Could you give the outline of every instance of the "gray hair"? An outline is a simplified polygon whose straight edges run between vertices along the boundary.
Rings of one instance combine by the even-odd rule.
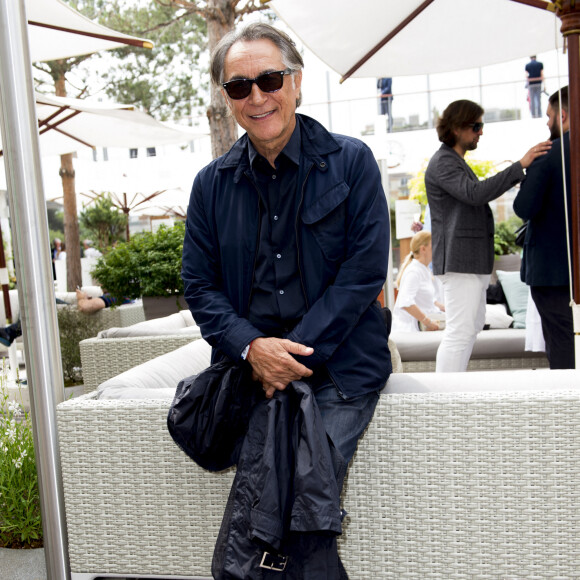
[[[210,72],[212,81],[220,87],[224,81],[225,61],[227,54],[233,45],[238,42],[247,42],[267,39],[279,48],[284,66],[294,72],[302,70],[304,66],[303,60],[297,49],[294,41],[285,33],[266,23],[257,22],[248,25],[238,30],[232,30],[224,36],[215,48],[210,58]],[[299,107],[301,100],[301,93],[296,101]]]

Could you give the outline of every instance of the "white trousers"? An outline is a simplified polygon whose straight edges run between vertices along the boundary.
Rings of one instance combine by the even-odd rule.
[[[449,272],[437,278],[442,282],[443,288],[446,317],[446,325],[441,343],[438,349],[436,359],[436,372],[462,372],[466,371],[477,334],[482,330],[485,322],[486,291],[489,284],[490,275],[469,274]]]

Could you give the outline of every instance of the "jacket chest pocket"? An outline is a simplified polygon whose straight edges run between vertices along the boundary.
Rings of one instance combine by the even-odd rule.
[[[350,192],[348,185],[344,182],[340,182],[325,192],[312,204],[303,211],[301,218],[303,223],[312,234],[327,259],[333,261],[343,260],[346,252],[346,201]]]

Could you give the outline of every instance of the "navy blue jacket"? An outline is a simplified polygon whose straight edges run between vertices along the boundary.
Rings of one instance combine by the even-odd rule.
[[[565,286],[569,284],[568,261],[566,243],[566,237],[561,150],[561,139],[555,139],[548,153],[536,159],[527,170],[525,179],[520,186],[520,190],[514,201],[514,211],[521,218],[529,221],[525,237],[521,270],[521,279],[530,286]],[[567,210],[570,236],[572,235],[571,220],[570,144],[568,131],[564,135],[564,152],[566,163]]]
[[[382,387],[392,370],[387,342],[388,334],[376,299],[386,279],[390,233],[387,205],[377,164],[369,148],[357,139],[329,133],[316,120],[297,114],[301,129],[302,149],[298,178],[300,202],[295,226],[298,246],[299,272],[308,310],[300,322],[288,333],[287,338],[314,348],[314,354],[301,360],[309,368],[325,365],[335,384],[345,397],[353,397]],[[260,218],[259,193],[252,179],[247,152],[248,136],[244,135],[227,154],[215,160],[198,173],[194,182],[189,205],[183,253],[182,275],[185,287],[185,297],[203,336],[213,346],[212,361],[221,353],[238,361],[244,346],[263,334],[247,320],[257,252]]]

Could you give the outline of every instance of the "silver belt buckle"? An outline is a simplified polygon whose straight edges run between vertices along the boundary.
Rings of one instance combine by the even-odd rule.
[[[261,560],[260,567],[273,571],[282,572],[285,570],[288,560],[288,556],[278,555],[279,554],[274,555],[266,551],[265,551]]]

